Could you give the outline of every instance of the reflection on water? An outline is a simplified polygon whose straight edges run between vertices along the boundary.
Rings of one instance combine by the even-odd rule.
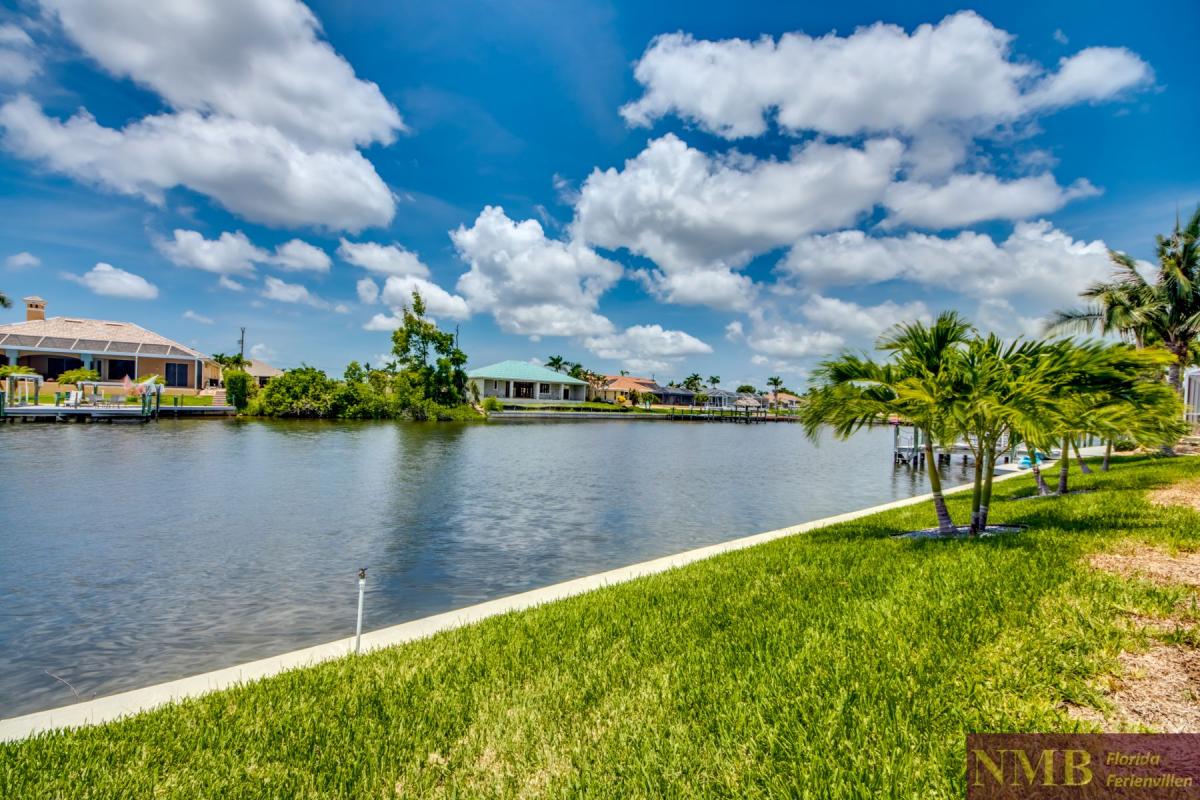
[[[71,691],[46,671],[68,680],[86,699],[192,674],[352,634],[359,566],[369,566],[366,628],[376,628],[643,560],[928,491],[924,474],[892,466],[891,430],[867,431],[846,442],[807,443],[799,426],[608,421],[491,425],[166,420],[146,426],[15,425],[0,432],[0,717],[72,703]],[[948,486],[966,479],[958,466],[945,470]]]

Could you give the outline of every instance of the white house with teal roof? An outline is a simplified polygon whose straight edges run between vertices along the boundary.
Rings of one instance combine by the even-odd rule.
[[[480,398],[494,397],[506,402],[519,403],[549,402],[570,403],[587,401],[588,387],[587,382],[533,363],[511,360],[467,371],[468,379],[475,387]]]

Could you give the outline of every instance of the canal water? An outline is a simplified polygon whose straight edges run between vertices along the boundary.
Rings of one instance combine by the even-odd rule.
[[[892,430],[866,431],[845,442],[808,443],[799,426],[614,421],[460,425],[450,424],[279,422],[226,420],[164,421],[146,425],[17,425],[0,427],[0,718],[40,710],[147,685],[352,635],[359,567],[369,567],[366,629],[374,629],[631,563],[926,492],[925,476],[892,465]],[[957,465],[944,471],[949,485],[967,479]]]

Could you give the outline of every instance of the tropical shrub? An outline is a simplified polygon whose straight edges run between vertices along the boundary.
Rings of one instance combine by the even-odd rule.
[[[335,416],[338,382],[329,379],[322,370],[302,365],[300,368],[289,370],[271,380],[255,397],[250,406],[251,412],[263,416],[303,418],[319,418]]]
[[[223,373],[225,386],[228,399],[236,407],[239,412],[246,410],[252,397],[256,392],[258,387],[255,378],[242,370],[230,370]]]
[[[481,404],[484,411],[490,413],[502,411],[503,405],[497,397],[486,397]]]
[[[21,375],[36,374],[32,368],[20,365],[6,365],[0,367],[0,379],[6,378],[12,375]]]
[[[82,381],[100,381],[100,376],[96,370],[88,368],[79,368],[62,372],[56,380],[59,384],[66,385],[72,385]]]

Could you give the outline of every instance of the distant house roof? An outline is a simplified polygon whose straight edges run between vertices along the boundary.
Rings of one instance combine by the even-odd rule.
[[[603,389],[622,392],[628,392],[632,391],[643,392],[652,391],[656,386],[652,380],[625,376],[618,376],[614,378],[606,376],[611,378]]]
[[[799,396],[783,391],[776,393],[768,393],[764,396],[767,401],[772,403],[777,402],[797,402],[801,400]]]
[[[115,354],[154,357],[180,357],[194,359],[207,359],[205,355],[191,348],[145,329],[133,323],[65,317],[42,319],[0,325],[0,348],[34,348],[45,350],[90,353],[96,355]]]
[[[688,398],[694,397],[695,393],[683,387],[670,387],[654,386],[651,391],[655,394],[662,396],[674,396]]]
[[[709,388],[704,391],[710,398],[721,397],[729,399],[735,399],[739,396],[733,392],[719,388]]]
[[[260,360],[250,360],[244,371],[256,378],[272,378],[283,374],[283,370],[274,367]]]
[[[509,360],[467,371],[468,377],[475,379],[508,380],[527,382],[559,383],[573,385],[586,385],[587,382],[542,366],[523,361]]]
[[[735,405],[745,407],[754,408],[761,407],[761,404],[755,395],[743,393],[738,395],[738,399],[735,401]]]

